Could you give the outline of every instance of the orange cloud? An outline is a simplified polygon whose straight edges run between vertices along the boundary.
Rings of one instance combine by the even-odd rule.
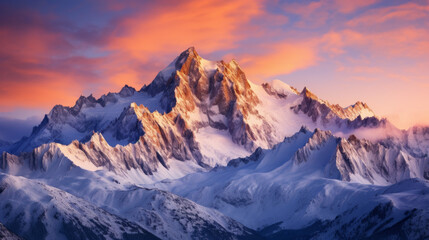
[[[10,81],[2,82],[2,86],[0,88],[0,110],[7,111],[17,107],[34,108],[49,108],[54,106],[54,104],[60,103],[68,105],[74,105],[76,98],[82,91],[81,87],[76,85],[72,79],[64,79],[63,76],[54,74],[49,78],[45,72],[46,80],[32,84]],[[62,81],[54,81],[60,77],[61,77]]]
[[[25,107],[44,108],[51,107],[55,104],[64,104],[71,105],[87,86],[87,84],[94,82],[96,78],[90,70],[96,63],[96,59],[69,56],[74,49],[63,32],[57,30],[51,23],[55,19],[50,16],[43,16],[31,11],[9,11],[2,9],[2,17],[0,21],[0,72],[0,111],[5,111],[17,107]],[[3,19],[7,19],[9,24],[4,24]]]
[[[295,3],[286,3],[283,8],[286,12],[298,15],[300,19],[295,25],[295,27],[304,28],[318,28],[322,27],[331,19],[335,19],[335,21],[342,21],[342,17],[338,18],[339,15],[354,13],[358,10],[372,5],[380,0],[365,0],[355,1],[333,0],[321,0],[319,1],[312,1],[308,3],[301,3],[303,2]]]
[[[329,32],[325,34],[321,37],[320,44],[320,49],[329,54],[330,57],[334,57],[342,54],[345,53],[344,47],[345,47],[344,35],[338,32]]]
[[[409,22],[414,20],[428,18],[429,16],[429,6],[425,5],[421,5],[414,3],[407,3],[399,5],[374,9],[369,10],[363,15],[350,20],[345,24],[350,27],[365,26],[365,27],[377,25],[391,21],[397,20],[396,24],[408,24]]]
[[[238,40],[244,39],[244,35],[240,35],[240,28],[244,26],[251,18],[262,12],[260,1],[244,1],[246,0],[234,1],[196,0],[194,1],[187,1],[173,6],[165,5],[161,8],[150,11],[144,11],[139,15],[125,19],[118,24],[117,31],[113,31],[108,48],[111,50],[124,51],[128,53],[133,57],[143,60],[147,60],[150,56],[178,51],[194,45],[202,52],[206,53],[222,49],[229,49],[235,47]]]
[[[335,85],[343,81],[361,90],[363,85],[378,84],[380,88],[395,82],[420,85],[427,81],[429,58],[429,5],[422,2],[402,3],[373,0],[351,1],[325,0],[285,4],[281,1],[210,0],[170,1],[109,1],[99,1],[103,6],[93,6],[87,13],[104,14],[109,17],[90,16],[102,24],[94,26],[76,16],[71,18],[28,11],[16,11],[0,7],[0,111],[15,107],[50,107],[54,104],[72,105],[80,94],[93,92],[97,95],[110,91],[119,90],[125,83],[138,88],[147,83],[181,51],[194,45],[202,56],[213,59],[235,56],[251,80],[256,81],[279,75],[292,73],[306,83],[326,81]],[[294,72],[322,63],[335,68],[312,68],[312,71],[323,71],[321,79],[309,80],[312,73]],[[412,95],[426,96],[420,86]],[[408,98],[413,106],[424,100]],[[400,110],[386,107],[385,115]],[[365,97],[377,89],[366,87]],[[342,77],[335,82],[327,78]],[[407,112],[405,103],[400,111]],[[397,90],[408,86],[398,85]],[[392,94],[383,97],[389,98]]]
[[[337,8],[339,12],[344,13],[350,13],[354,12],[359,9],[375,4],[379,0],[368,0],[350,1],[338,0],[334,0],[333,5]]]
[[[303,17],[310,17],[310,15],[314,13],[318,10],[319,10],[323,7],[324,3],[323,1],[314,1],[316,2],[311,2],[307,4],[298,3],[286,4],[285,4],[284,8],[286,12],[294,13]]]
[[[351,13],[357,10],[374,4],[380,0],[365,0],[355,1],[333,0],[321,0],[319,1],[313,1],[308,3],[302,3],[286,4],[287,11],[292,12],[296,14],[302,15],[304,17],[308,17],[313,14],[317,11],[324,11],[328,10],[331,11],[337,11],[346,14]]]
[[[270,45],[264,47],[265,51],[259,55],[245,55],[237,58],[251,80],[256,81],[266,80],[264,78],[277,75],[288,74],[297,70],[311,66],[317,63],[318,59],[317,53],[314,42],[310,41],[305,42],[282,42]]]
[[[264,13],[261,1],[251,1],[241,0],[237,1],[193,0],[181,2],[170,2],[166,4],[157,4],[148,9],[142,9],[134,15],[118,21],[114,30],[109,36],[106,49],[114,52],[108,63],[103,66],[107,74],[109,82],[118,86],[128,84],[138,88],[145,83],[149,83],[161,69],[167,65],[181,51],[191,46],[195,46],[199,52],[203,54],[237,47],[237,43],[257,31],[250,31],[248,26],[251,19],[260,16]],[[278,17],[277,21],[287,21],[287,19]],[[143,65],[153,67],[148,68]]]
[[[104,29],[102,41],[88,44],[100,44],[93,46],[109,53],[100,58],[76,57],[75,51],[82,51],[76,43],[81,40],[80,32],[63,22],[55,25],[58,19],[51,15],[43,16],[34,11],[25,10],[15,11],[4,11],[0,20],[7,20],[10,24],[0,24],[0,75],[2,83],[0,87],[1,97],[0,112],[8,106],[46,107],[55,104],[71,105],[82,92],[89,89],[98,95],[127,84],[139,88],[145,83],[150,82],[156,74],[160,70],[180,52],[190,46],[195,45],[201,53],[207,53],[236,47],[237,43],[255,32],[246,27],[252,19],[264,13],[262,1],[217,1],[213,0],[201,1],[194,0],[183,2],[160,2],[141,5],[138,1],[132,2],[134,13],[114,20],[108,28]],[[130,9],[130,5],[109,2],[105,5],[110,11],[117,10]],[[279,16],[271,18],[278,22],[287,22],[287,18]],[[20,91],[10,91],[12,87]],[[35,100],[26,96],[34,96]],[[264,21],[263,17],[259,20]]]
[[[83,93],[89,85],[96,82],[98,78],[85,68],[93,69],[99,63],[97,59],[71,58],[54,61],[33,57],[29,63],[26,58],[10,58],[0,65],[0,76],[1,80],[0,89],[0,111],[8,111],[15,107],[28,108],[43,108],[48,109],[56,104],[73,105],[79,95]],[[86,64],[86,68],[78,67]]]
[[[351,57],[354,55],[349,53],[353,50],[369,56],[378,57],[387,57],[403,59],[405,58],[416,59],[426,59],[429,54],[429,42],[426,40],[429,39],[429,30],[409,26],[385,31],[369,32],[349,29],[329,32],[323,35],[320,42],[320,49],[327,53],[331,58],[339,55],[346,54]]]

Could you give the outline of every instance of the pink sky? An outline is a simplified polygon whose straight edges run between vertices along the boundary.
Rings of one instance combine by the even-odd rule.
[[[262,82],[279,79],[300,89],[306,86],[323,99],[346,106],[359,100],[367,103],[378,116],[386,117],[402,129],[417,124],[429,124],[429,102],[427,98],[429,90],[429,1],[383,1],[373,0],[351,1],[330,0],[312,1],[249,1],[245,0],[201,1],[95,1],[74,1],[70,3],[39,3],[19,1],[0,4],[0,117],[12,119],[36,116],[40,118],[56,104],[72,105],[81,94],[86,95],[93,93],[97,96],[110,91],[118,91],[125,83],[138,89],[153,80],[156,74],[186,48],[194,45],[202,57],[213,60],[235,58],[244,69],[251,81]]]

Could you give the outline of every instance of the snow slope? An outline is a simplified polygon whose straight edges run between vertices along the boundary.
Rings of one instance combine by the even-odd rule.
[[[109,93],[96,100],[93,96],[80,97],[73,107],[55,106],[30,136],[8,146],[0,158],[0,220],[10,231],[26,238],[62,239],[69,238],[120,239],[136,235],[154,236],[164,239],[260,239],[262,235],[270,239],[293,239],[394,238],[400,236],[416,239],[428,237],[429,132],[427,127],[414,127],[406,131],[399,130],[386,119],[378,118],[365,103],[359,102],[344,108],[321,99],[306,88],[300,91],[278,80],[259,85],[250,82],[236,61],[209,61],[200,57],[194,48],[188,48],[155,77],[152,83],[138,91],[126,85],[119,93]]]
[[[6,173],[22,176],[13,178],[23,181],[22,186],[27,185],[31,188],[35,181],[44,186],[50,186],[87,201],[86,203],[80,202],[75,206],[91,204],[108,212],[140,226],[155,235],[163,239],[218,239],[219,235],[224,239],[261,239],[254,231],[215,210],[201,206],[189,200],[164,191],[139,187],[134,184],[140,181],[141,175],[146,176],[142,173],[135,178],[116,174],[105,170],[89,171],[75,165],[68,158],[64,157],[59,160],[46,165],[40,164],[25,165],[18,161],[10,164],[2,171]],[[14,201],[9,195],[4,195],[4,199]],[[35,234],[41,238],[50,239],[40,233]],[[24,189],[29,196],[38,195]],[[21,230],[12,229],[16,233],[21,233]],[[35,187],[32,191],[43,191]],[[42,201],[38,197],[35,202]],[[59,229],[52,229],[53,233]],[[5,219],[7,224],[10,219]],[[12,175],[4,175],[12,178]]]
[[[335,135],[346,136],[352,134],[366,138],[384,136],[389,132],[395,132],[394,127],[385,120],[377,118],[366,104],[359,102],[347,108],[343,108],[320,99],[306,88],[301,92],[278,80],[260,86],[250,83],[237,62],[209,61],[200,57],[194,48],[188,48],[155,77],[152,83],[138,91],[126,85],[119,93],[109,93],[96,100],[93,96],[79,97],[74,107],[55,106],[39,126],[35,127],[31,135],[8,148],[9,153],[19,154],[52,142],[68,145],[59,149],[65,154],[75,152],[76,140],[82,143],[92,141],[95,132],[99,133],[107,144],[101,152],[116,152],[115,156],[107,156],[108,159],[94,164],[97,168],[102,167],[112,170],[111,162],[126,162],[125,168],[141,170],[148,176],[164,169],[170,170],[170,165],[177,160],[188,163],[185,169],[209,169],[218,165],[224,166],[230,159],[246,156],[258,147],[269,148],[282,141],[285,136],[291,136],[304,125],[311,129],[317,128],[332,131]],[[82,162],[90,162],[94,163],[94,159],[79,154]],[[383,134],[366,134],[377,130]],[[133,163],[127,162],[128,158],[134,159]],[[188,172],[184,171],[177,176],[182,176]]]
[[[146,239],[159,239],[138,225],[127,220],[111,214],[85,201],[65,192],[38,182],[29,180],[22,177],[13,176],[0,173],[0,209],[2,209],[0,216],[0,221],[13,232],[26,239],[133,239],[137,238]]]
[[[423,222],[416,227],[424,237],[429,233],[424,231],[429,219],[427,214],[429,193],[429,185],[422,175],[416,176],[422,180],[409,180],[409,175],[400,174],[420,170],[413,165],[417,159],[409,159],[402,169],[396,169],[387,172],[399,178],[394,178],[381,174],[382,165],[357,166],[363,162],[369,164],[372,157],[355,160],[348,154],[349,163],[355,165],[354,177],[347,179],[347,175],[343,170],[344,158],[338,158],[339,147],[350,140],[336,138],[328,132],[318,130],[311,132],[303,128],[301,131],[270,150],[257,149],[250,157],[232,160],[227,167],[218,167],[207,173],[195,173],[178,180],[169,180],[147,185],[173,192],[208,207],[212,207],[254,229],[264,230],[265,234],[272,234],[285,230],[306,228],[319,220],[331,226],[323,225],[324,233],[320,235],[330,238],[336,236],[328,229],[341,225],[347,225],[351,233],[358,238],[365,234],[369,236],[380,233],[395,224],[402,224],[413,210],[413,221],[420,217]],[[369,217],[379,206],[389,208],[389,213],[380,213],[380,222],[390,222],[384,226],[369,225],[365,232],[356,231],[357,224],[353,224],[352,219]],[[387,186],[367,185],[372,181]],[[371,171],[368,175],[360,174],[366,171]],[[276,230],[267,231],[274,226]],[[358,139],[349,139],[355,143]],[[365,203],[361,202],[365,198]]]
[[[406,143],[407,148],[409,148],[412,153],[418,156],[428,156],[429,152],[429,126],[423,127],[425,126],[414,126],[406,131],[404,143],[405,141]]]
[[[133,102],[139,104],[143,104],[152,111],[165,112],[159,105],[160,96],[151,96],[146,93],[136,91],[129,86],[125,86],[119,93],[109,93],[96,100],[92,95],[87,97],[81,96],[73,107],[65,107],[61,105],[55,106],[44,118],[40,125],[34,128],[30,136],[22,139],[13,145],[8,151],[17,153],[25,151],[30,151],[34,148],[46,143],[55,142],[64,144],[68,144],[75,140],[84,140],[91,136],[94,131],[101,131],[108,127],[110,123],[114,120]],[[111,145],[116,145],[118,139],[111,139]]]

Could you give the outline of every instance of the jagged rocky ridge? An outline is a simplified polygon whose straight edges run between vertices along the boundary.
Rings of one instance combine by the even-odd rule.
[[[401,151],[399,146],[388,147],[352,137],[348,139],[334,137],[330,132],[316,129],[314,133],[302,127],[301,131],[269,150],[257,149],[250,157],[231,160],[227,167],[218,167],[207,173],[194,173],[177,180],[160,182],[149,186],[165,189],[190,199],[205,206],[214,208],[255,229],[259,229],[261,234],[271,239],[342,239],[346,236],[353,238],[369,238],[402,236],[406,238],[420,239],[428,236],[427,225],[429,221],[428,209],[429,185],[423,174],[428,171],[428,159],[416,159]]]
[[[0,221],[13,232],[26,239],[66,238],[67,239],[134,239],[138,238],[145,239],[159,239],[135,223],[107,212],[87,202],[72,195],[55,188],[23,178],[4,174],[0,174]]]
[[[413,155],[423,157],[427,157],[429,154],[429,127],[419,126],[415,126],[406,131],[405,138],[403,141],[404,142],[406,147]]]
[[[217,238],[236,239],[260,238],[254,230],[270,239],[305,238],[341,238],[346,234],[355,238],[388,237],[403,234],[410,238],[427,237],[427,194],[429,135],[426,127],[415,127],[407,131],[400,131],[386,120],[376,117],[366,104],[359,102],[345,109],[320,99],[306,88],[301,92],[279,81],[275,81],[259,86],[250,82],[236,62],[212,62],[202,59],[192,47],[184,52],[165,69],[158,74],[153,82],[139,90],[126,86],[118,93],[109,93],[96,100],[93,96],[79,98],[74,107],[56,106],[33,131],[32,135],[7,148],[0,158],[0,172],[24,177],[22,181],[39,182],[70,194],[98,209],[127,221],[163,239]],[[359,199],[369,199],[368,204],[362,204]],[[13,232],[26,234],[23,229]],[[388,235],[393,228],[399,231]],[[307,126],[296,133],[303,124]]]
[[[303,122],[311,128],[318,127],[335,131],[352,133],[354,129],[383,128],[387,121],[375,117],[367,105],[360,102],[345,109],[319,99],[306,88],[300,93],[296,90],[278,81],[258,86],[248,81],[240,66],[233,60],[228,63],[223,61],[213,62],[202,59],[192,47],[180,55],[165,69],[158,74],[152,83],[138,91],[126,85],[119,93],[109,93],[96,100],[93,96],[79,98],[74,107],[55,106],[39,126],[35,127],[31,135],[10,147],[7,152],[14,154],[22,154],[21,158],[48,158],[54,153],[40,149],[60,149],[63,155],[81,155],[80,161],[90,162],[96,167],[104,167],[110,170],[137,169],[150,175],[162,168],[169,169],[171,160],[189,161],[205,169],[219,165],[225,165],[229,159],[245,155],[258,147],[270,148],[287,136],[297,131]],[[225,145],[212,146],[197,134],[207,131],[209,134],[226,135],[232,145],[242,151],[233,150],[223,154]],[[65,144],[69,147],[55,146],[41,146],[50,143]],[[100,138],[100,148],[92,148],[95,144],[94,138]],[[8,154],[2,154],[3,163],[12,157]],[[89,143],[90,149],[83,148],[85,142]],[[216,149],[207,153],[207,149]]]
[[[283,239],[423,239],[427,237],[429,233],[426,227],[429,223],[428,215],[429,213],[426,208],[410,208],[406,210],[395,207],[393,200],[386,202],[372,205],[364,214],[360,213],[360,215],[356,214],[360,209],[357,206],[339,215],[333,220],[317,220],[313,223],[301,229],[281,229],[281,223],[274,224],[265,228],[260,231],[262,235],[272,240]]]
[[[39,239],[47,238],[52,231],[54,237],[56,231],[70,239],[76,238],[75,234],[82,234],[77,238],[115,239],[128,239],[125,237],[118,237],[121,232],[111,228],[110,237],[103,232],[87,233],[87,228],[91,228],[93,223],[98,227],[113,220],[109,217],[111,215],[123,219],[128,224],[145,229],[161,239],[218,239],[220,235],[224,239],[261,239],[257,233],[215,210],[201,206],[189,200],[161,190],[144,188],[128,183],[115,174],[89,171],[74,167],[67,159],[60,159],[45,170],[33,169],[29,166],[16,165],[9,168],[7,174],[1,173],[0,185],[5,191],[0,191],[0,208],[4,203],[12,209],[6,209],[0,221],[11,227],[13,231],[21,236],[26,236],[32,233]],[[54,205],[54,210],[58,208],[58,216],[65,215],[64,222],[67,231],[71,231],[75,227],[79,228],[73,233],[64,232],[61,221],[52,228],[52,221],[45,220],[35,217],[34,221],[24,221],[29,217],[22,216],[39,208],[38,201],[47,209],[45,215],[52,216],[50,206]],[[34,232],[24,226],[40,226],[48,232]],[[86,220],[86,218],[105,218],[102,223]],[[69,205],[74,206],[79,212],[68,208]],[[11,204],[16,200],[21,204]],[[70,215],[74,222],[70,223]],[[25,208],[24,205],[28,205],[32,207]],[[12,176],[11,173],[22,177]],[[83,212],[86,216],[79,216]]]
[[[15,234],[9,231],[4,225],[0,223],[0,239],[9,240],[21,240],[23,239],[19,237]]]
[[[319,121],[324,125],[335,123],[340,128],[344,126],[348,129],[354,129],[362,127],[378,127],[386,124],[386,119],[378,119],[370,108],[366,104],[359,101],[355,104],[346,108],[343,108],[337,104],[333,105],[320,99],[306,88],[305,87],[300,94],[303,98],[302,102],[298,105],[293,107],[295,112],[302,112],[312,119],[314,122]]]

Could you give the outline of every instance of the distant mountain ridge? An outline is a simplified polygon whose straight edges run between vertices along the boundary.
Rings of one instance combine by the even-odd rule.
[[[155,172],[160,164],[168,169],[168,162],[172,159],[183,161],[191,161],[203,168],[211,167],[217,164],[225,165],[227,160],[240,155],[225,155],[221,163],[204,150],[208,147],[197,134],[204,131],[216,132],[229,138],[232,144],[240,146],[242,152],[249,153],[258,147],[269,148],[281,141],[284,136],[291,135],[303,125],[313,128],[317,127],[341,132],[352,133],[357,129],[374,128],[382,128],[390,124],[382,119],[378,119],[367,105],[359,102],[352,106],[345,108],[321,100],[306,88],[300,93],[285,84],[277,82],[258,86],[248,81],[244,73],[234,60],[228,63],[223,61],[213,62],[201,58],[194,48],[189,48],[181,54],[165,69],[158,74],[152,83],[138,91],[126,85],[119,93],[109,93],[96,100],[92,95],[85,97],[81,96],[73,107],[55,106],[39,126],[35,127],[31,135],[8,148],[8,152],[17,154],[30,151],[42,145],[53,142],[67,145],[76,140],[83,142],[90,141],[94,132],[100,133],[109,145],[116,149],[130,148],[129,144],[133,145],[135,163],[125,168],[140,168],[147,174]],[[278,112],[287,112],[288,116],[278,116]],[[263,105],[274,105],[274,109],[267,108]],[[94,165],[101,166],[99,161]],[[283,109],[275,109],[276,105]]]
[[[416,126],[406,131],[400,130],[386,119],[377,117],[368,105],[359,101],[345,108],[321,99],[307,88],[300,91],[278,80],[258,85],[248,80],[244,72],[235,60],[229,62],[204,60],[192,46],[183,52],[155,77],[154,81],[138,90],[125,85],[119,93],[109,93],[98,98],[81,96],[73,107],[55,106],[29,136],[13,144],[0,147],[5,150],[0,157],[0,212],[12,207],[14,215],[0,214],[0,223],[19,237],[31,237],[36,224],[47,231],[33,236],[45,238],[51,234],[69,234],[59,230],[68,227],[85,237],[92,236],[96,239],[120,239],[135,235],[166,239],[259,239],[326,239],[392,237],[401,235],[410,238],[429,237],[429,233],[425,228],[428,222],[429,170],[429,127]],[[75,209],[81,209],[88,214],[109,219],[115,222],[115,232],[105,231],[106,220],[90,222]],[[40,212],[39,218],[28,218],[30,210]],[[9,200],[18,195],[23,201],[14,205]],[[65,203],[78,207],[74,209],[61,205],[62,197]],[[58,218],[52,216],[51,207],[58,210]],[[31,188],[24,192],[19,189],[27,185]],[[31,205],[32,209],[21,207],[27,204]]]

